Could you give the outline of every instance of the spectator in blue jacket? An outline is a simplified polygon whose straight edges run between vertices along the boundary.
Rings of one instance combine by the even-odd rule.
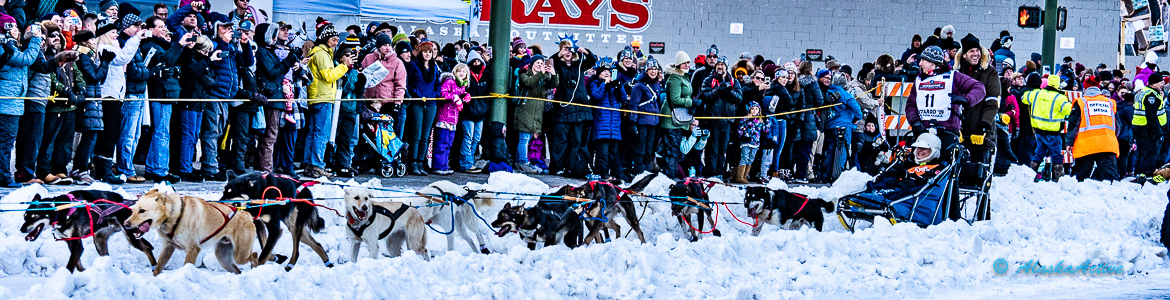
[[[591,102],[594,105],[611,109],[593,109],[593,128],[592,132],[594,153],[595,157],[593,173],[607,180],[615,179],[622,175],[622,164],[619,160],[619,141],[621,141],[621,112],[612,109],[619,109],[622,100],[626,99],[626,93],[621,83],[614,78],[612,66],[602,65],[597,68],[597,76],[589,82],[589,87]]]
[[[630,122],[633,123],[631,132],[633,136],[624,137],[633,143],[633,150],[629,158],[632,163],[631,173],[636,175],[646,171],[652,171],[655,162],[654,155],[657,140],[659,117],[654,115],[642,114],[629,114]],[[632,109],[640,112],[658,114],[663,101],[660,96],[665,92],[663,84],[665,78],[660,63],[650,55],[645,64],[643,73],[633,88],[628,105]]]
[[[234,24],[222,22],[216,25],[216,34],[213,40],[214,47],[210,56],[210,70],[215,80],[215,84],[208,87],[207,96],[212,99],[234,99],[239,91],[240,81],[238,68],[252,65],[254,61],[252,51],[241,51],[233,35],[237,34]],[[227,121],[229,106],[236,106],[240,103],[218,102],[204,103],[203,120],[200,137],[203,152],[201,174],[204,179],[214,181],[227,181],[226,173],[220,171],[218,156],[219,141],[223,136]]]
[[[844,89],[848,79],[842,74],[838,73],[832,75],[831,81],[825,90],[825,95],[826,105],[841,104],[830,108],[827,128],[831,131],[826,134],[825,141],[824,153],[834,153],[833,150],[837,147],[846,147],[847,151],[851,156],[853,151],[848,151],[848,147],[852,144],[853,132],[856,127],[855,122],[862,119],[861,108],[851,93]],[[844,143],[839,145],[836,136],[837,132],[843,132]],[[846,163],[847,159],[837,159],[832,162],[842,164]],[[825,84],[825,77],[821,77],[822,84]],[[830,165],[825,163],[826,171]],[[828,180],[834,180],[837,178],[825,178]],[[840,168],[845,169],[843,165]]]
[[[28,69],[41,54],[41,46],[43,42],[43,33],[38,30],[29,30],[28,34],[32,36],[27,47],[22,48],[16,43],[22,32],[14,28],[9,30],[8,35],[16,39],[10,39],[3,45],[2,54],[9,59],[0,69],[0,97],[23,97],[28,87]],[[0,101],[0,161],[5,162],[11,161],[11,154],[15,144],[20,116],[24,115],[25,105],[24,101]],[[0,167],[0,186],[13,188],[23,186],[14,181],[11,170],[8,163],[2,163]],[[0,28],[9,23],[15,23],[15,20],[8,16],[0,16]]]

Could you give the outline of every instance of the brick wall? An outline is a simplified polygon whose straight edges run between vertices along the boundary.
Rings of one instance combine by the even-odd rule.
[[[639,32],[552,28],[541,26],[513,27],[512,35],[522,36],[531,44],[540,44],[547,49],[555,44],[559,33],[578,34],[582,46],[595,50],[599,54],[612,56],[630,41],[639,38],[647,42],[666,42],[665,62],[677,51],[682,50],[693,56],[703,53],[709,44],[718,44],[722,54],[735,59],[742,53],[761,54],[770,59],[792,60],[806,49],[821,49],[845,63],[856,66],[873,60],[882,53],[890,53],[898,57],[907,47],[913,34],[930,35],[934,28],[952,24],[956,29],[956,40],[970,32],[979,37],[986,48],[1001,30],[1009,30],[1015,38],[1014,50],[1018,61],[1026,60],[1032,52],[1041,52],[1042,34],[1041,29],[1022,29],[1015,26],[1017,9],[1021,5],[1043,6],[1043,0],[967,0],[945,1],[891,0],[766,0],[760,1],[738,0],[697,0],[687,1],[643,0],[651,4],[652,19],[649,27]],[[1076,39],[1075,49],[1056,49],[1057,61],[1068,55],[1089,66],[1104,63],[1115,68],[1119,25],[1119,3],[1111,0],[1064,0],[1059,3],[1068,9],[1067,31],[1058,32],[1058,37],[1072,37]],[[465,32],[462,25],[448,24],[393,22],[408,31],[413,27],[430,28],[431,39],[446,42],[458,40],[464,34],[475,35],[470,39],[486,41],[487,25],[482,23],[475,33]],[[744,24],[743,35],[729,35],[732,22]]]

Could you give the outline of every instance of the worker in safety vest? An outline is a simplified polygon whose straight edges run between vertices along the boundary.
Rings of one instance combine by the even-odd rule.
[[[1062,124],[1072,111],[1072,105],[1067,97],[1058,88],[1060,84],[1060,78],[1055,75],[1049,75],[1047,88],[1028,91],[1023,96],[1022,102],[1030,107],[1030,123],[1034,129],[1036,142],[1032,157],[1032,166],[1035,170],[1047,158],[1052,165],[1053,178],[1060,178],[1064,175],[1063,162],[1063,139],[1060,133]]]
[[[1087,178],[1105,181],[1112,181],[1121,180],[1117,166],[1117,157],[1120,153],[1119,146],[1116,136],[1116,103],[1104,94],[1100,88],[1095,86],[1087,86],[1083,97],[1074,100],[1072,115],[1069,118],[1069,129],[1066,135],[1066,142],[1072,145],[1072,153],[1075,160],[1072,173],[1078,180],[1082,181]]]
[[[1154,73],[1149,76],[1148,84],[1139,91],[1134,99],[1134,116],[1132,122],[1134,135],[1134,139],[1137,143],[1138,159],[1136,173],[1141,174],[1153,171],[1157,160],[1163,139],[1162,126],[1167,125],[1167,118],[1163,96],[1161,91],[1165,85],[1162,73]]]

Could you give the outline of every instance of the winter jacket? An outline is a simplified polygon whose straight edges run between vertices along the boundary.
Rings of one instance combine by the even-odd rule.
[[[139,44],[135,45],[134,52],[131,62],[127,65],[125,70],[126,74],[126,95],[141,95],[145,93],[147,82],[150,74],[146,67],[145,57],[146,53],[138,51],[141,45],[144,41],[140,40]],[[130,37],[124,33],[121,33],[119,37],[119,42],[124,48]]]
[[[750,119],[744,119],[741,123],[738,129],[738,132],[742,142],[741,147],[760,148],[761,136],[768,135],[770,132],[770,126],[761,118],[752,118]]]
[[[440,123],[453,129],[458,122],[460,112],[464,107],[465,103],[470,100],[470,95],[467,91],[467,83],[461,85],[452,73],[443,73],[440,78],[442,82],[440,95],[446,100],[440,101],[436,116],[436,126],[440,126]]]
[[[803,75],[797,78],[803,97],[797,97],[798,103],[797,109],[809,109],[822,106],[824,101],[824,95],[818,82],[812,75]],[[815,110],[794,114],[791,120],[795,123],[795,127],[797,134],[794,141],[810,142],[817,139],[818,124]]]
[[[241,83],[241,79],[239,75],[239,68],[246,68],[254,63],[254,59],[252,51],[243,51],[234,43],[230,43],[217,39],[212,42],[216,45],[210,54],[214,56],[216,51],[220,51],[220,53],[230,53],[227,58],[211,61],[209,58],[211,70],[214,75],[216,81],[212,88],[208,91],[208,96],[215,99],[236,99],[240,89]],[[329,97],[334,97],[334,93],[330,92]]]
[[[76,62],[63,63],[62,65],[54,70],[50,75],[52,79],[52,93],[56,93],[60,100],[51,102],[46,106],[46,113],[55,113],[75,111],[85,99],[84,94],[85,84],[80,71],[76,66]]]
[[[40,55],[28,69],[30,74],[28,82],[28,87],[24,96],[32,98],[44,98],[52,95],[52,73],[54,73],[56,68],[56,62],[50,63],[45,59],[44,55]],[[46,105],[48,101],[39,99],[29,99],[25,101],[25,112],[45,113]]]
[[[877,115],[883,108],[877,99],[874,98],[868,91],[865,85],[855,78],[854,80],[850,80],[846,86],[846,90],[853,95],[857,102],[862,107],[863,114],[867,113]]]
[[[32,37],[29,46],[23,50],[18,49],[12,41],[4,46],[4,55],[9,57],[9,61],[0,68],[0,97],[23,97],[28,89],[29,68],[41,54],[40,50],[43,40],[41,37]],[[24,101],[0,101],[0,114],[14,116],[22,116],[25,110]]]
[[[270,99],[285,99],[284,91],[282,87],[285,76],[293,66],[299,62],[298,57],[290,52],[282,59],[274,52],[274,48],[268,47],[260,47],[256,52],[256,70],[254,74],[256,79],[258,92]],[[286,103],[281,101],[271,101],[264,105],[270,108],[284,110]]]
[[[965,145],[971,149],[992,149],[996,144],[996,133],[995,126],[1002,90],[1000,78],[994,67],[987,49],[981,49],[980,65],[969,65],[965,59],[959,59],[956,68],[962,73],[980,82],[985,87],[985,98],[990,101],[982,101],[977,105],[973,105],[971,109],[964,110],[962,118],[962,133],[964,137]],[[969,135],[985,134],[983,145],[974,145],[969,143]]]
[[[180,98],[193,99],[205,99],[209,97],[208,93],[210,89],[215,83],[215,76],[211,69],[209,58],[196,51],[185,48],[178,59],[177,64],[180,68],[180,75],[184,79],[180,81]],[[202,110],[203,106],[201,102],[180,102],[172,109]]]
[[[104,44],[98,46],[97,56],[106,51],[110,51],[115,54],[115,58],[110,62],[106,79],[103,83],[100,96],[103,98],[125,99],[127,92],[126,84],[127,78],[127,67],[134,59],[137,52],[141,40],[137,37],[130,37],[121,48],[115,46]]]
[[[594,67],[598,59],[594,54],[575,53],[585,57],[568,62],[562,61],[559,56],[554,57],[554,66],[558,75],[559,82],[555,91],[553,99],[567,102],[584,104],[589,102],[589,87],[583,72]],[[573,105],[558,105],[556,117],[554,121],[558,123],[567,123],[591,121],[594,117],[590,108]]]
[[[616,80],[606,84],[603,79],[598,78],[591,81],[589,85],[589,90],[591,97],[591,104],[597,106],[618,109],[626,98],[624,86]],[[593,117],[594,125],[592,129],[592,136],[594,140],[610,139],[615,140],[621,140],[621,127],[622,123],[620,111],[604,109],[593,109]]]
[[[188,5],[182,5],[168,16],[166,20],[166,25],[171,32],[176,36],[180,37],[186,34],[187,30],[181,25],[184,18],[189,14],[195,11]],[[214,30],[214,28],[206,28],[211,24],[218,22],[227,22],[231,20],[225,15],[217,12],[209,11],[206,7],[202,13],[197,13],[197,27],[201,28]],[[210,30],[202,30],[207,33]]]
[[[480,121],[484,120],[491,107],[492,98],[475,98],[464,104],[463,110],[460,113],[460,120],[476,121]],[[472,70],[470,77],[470,83],[467,89],[469,94],[473,97],[487,96],[490,95],[490,87],[492,79],[492,74],[485,64],[484,69],[479,72]]]
[[[429,69],[423,66],[421,60],[413,60],[406,66],[407,76],[407,96],[413,98],[441,98],[440,91],[441,82],[439,81],[442,73],[437,63],[433,62]],[[433,101],[425,101],[425,105],[432,106],[437,104]]]
[[[716,73],[711,73],[711,75],[706,79],[701,82],[700,93],[700,97],[702,104],[699,115],[713,117],[731,117],[739,115],[739,106],[743,99],[743,93],[739,82],[733,78],[730,73],[725,73],[721,76]],[[707,122],[728,124],[734,120],[720,119],[714,119]]]
[[[365,56],[361,64],[363,69],[375,63],[381,63],[389,72],[381,82],[374,86],[365,90],[364,97],[372,99],[400,99],[405,98],[407,83],[407,70],[402,60],[392,53],[384,56],[380,53],[376,52]],[[401,100],[396,101],[385,101],[401,104]]]
[[[682,74],[678,73],[678,71],[672,68],[668,68],[666,80],[666,97],[663,102],[660,110],[663,114],[670,115],[674,108],[692,108],[694,92],[689,80]],[[690,124],[676,125],[672,118],[659,118],[659,126],[667,130],[684,130],[689,128]]]
[[[310,59],[308,66],[313,78],[312,82],[308,87],[308,97],[310,105],[320,103],[330,103],[335,101],[338,81],[350,70],[347,66],[335,62],[333,49],[324,44],[313,46],[309,53]]]
[[[642,75],[633,88],[632,93],[629,98],[628,106],[633,110],[641,112],[659,114],[661,105],[664,100],[659,98],[663,90],[663,84],[656,78],[650,78]],[[659,124],[659,116],[640,114],[629,114],[629,120],[639,125],[655,125]]]
[[[149,75],[149,85],[147,89],[151,99],[161,99],[166,98],[170,95],[177,95],[180,90],[179,81],[179,68],[176,63],[180,55],[183,51],[182,47],[177,44],[173,44],[157,37],[153,37],[142,42],[139,49],[139,55],[144,59],[150,58],[144,63]]]
[[[545,102],[537,100],[519,99],[515,110],[516,114],[515,119],[517,131],[535,134],[541,132],[542,128]],[[559,81],[559,75],[544,73],[536,73],[530,69],[520,74],[520,80],[521,90],[519,96],[542,98],[551,89],[556,88]]]
[[[1117,106],[1115,124],[1118,126],[1116,131],[1118,140],[1132,142],[1134,141],[1132,120],[1134,113],[1134,107],[1132,99],[1132,96],[1125,97],[1121,97],[1116,94],[1115,93],[1113,98],[1116,102],[1116,108]]]
[[[855,128],[855,122],[863,118],[861,107],[851,93],[845,90],[842,86],[830,85],[829,90],[825,93],[826,99],[831,100],[835,99],[835,102],[825,104],[840,104],[829,109],[830,118],[828,120],[828,128],[834,128],[841,127],[851,130]]]
[[[82,51],[77,62],[77,66],[86,84],[84,91],[86,99],[81,105],[81,112],[77,114],[78,118],[76,123],[77,131],[100,131],[104,130],[102,106],[95,99],[100,98],[100,89],[108,72],[108,63],[100,61],[90,55],[95,53],[88,51]]]
[[[691,77],[689,78],[689,82],[693,88],[697,89],[692,98],[698,98],[702,94],[697,90],[701,90],[702,86],[702,82],[708,78],[714,70],[714,67],[702,67],[694,66],[691,70]]]
[[[912,125],[919,123],[929,128],[933,122],[935,126],[950,130],[959,131],[962,123],[958,112],[975,107],[983,101],[986,93],[983,84],[972,78],[959,72],[951,72],[954,76],[951,94],[953,96],[961,96],[968,101],[966,105],[952,101],[951,109],[952,113],[950,119],[946,121],[934,122],[922,121],[919,115],[916,101],[917,89],[913,89],[908,97],[905,110],[908,123]],[[920,73],[919,77],[923,78],[930,77],[924,73]]]

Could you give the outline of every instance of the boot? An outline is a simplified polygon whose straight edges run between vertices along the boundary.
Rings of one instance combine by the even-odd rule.
[[[93,163],[94,167],[92,171],[94,172],[93,177],[96,180],[116,185],[123,184],[123,180],[113,174],[114,163],[112,159],[107,157],[95,155],[93,157]]]
[[[1064,164],[1054,164],[1053,169],[1053,177],[1050,179],[1054,182],[1058,182],[1064,175]]]
[[[748,166],[743,165],[739,165],[735,167],[733,178],[731,179],[731,183],[746,184],[748,183],[746,176],[747,177]]]

